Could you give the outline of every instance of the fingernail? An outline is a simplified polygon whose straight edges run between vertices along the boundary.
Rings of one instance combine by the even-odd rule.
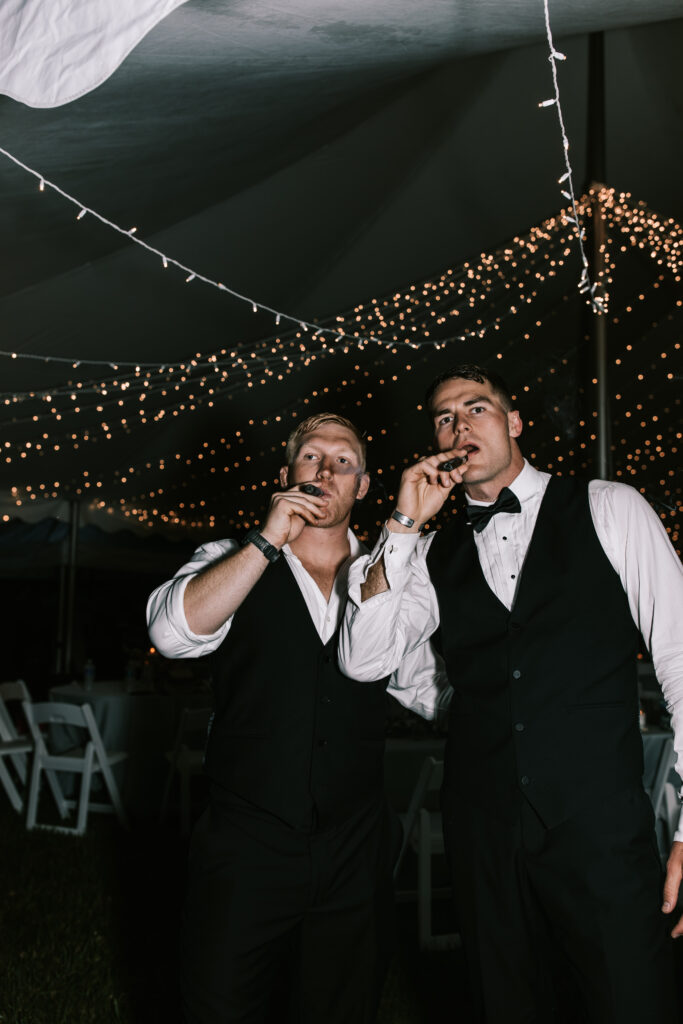
[[[671,904],[668,902],[664,902],[662,909],[664,912],[668,912],[670,910]]]

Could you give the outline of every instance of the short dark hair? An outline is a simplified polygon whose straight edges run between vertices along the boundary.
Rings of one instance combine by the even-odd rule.
[[[441,372],[431,382],[426,392],[424,404],[427,413],[431,415],[431,405],[434,394],[440,385],[452,379],[462,379],[482,383],[488,382],[507,413],[513,409],[513,400],[510,390],[502,377],[495,372],[474,364],[464,363]]]

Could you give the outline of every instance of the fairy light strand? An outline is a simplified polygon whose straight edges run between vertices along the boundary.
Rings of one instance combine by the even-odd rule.
[[[597,284],[590,281],[589,265],[584,246],[585,231],[581,226],[575,196],[571,164],[569,158],[569,142],[562,112],[556,62],[566,60],[566,56],[555,48],[551,30],[548,0],[544,0],[544,11],[546,32],[549,48],[549,61],[551,65],[555,98],[539,102],[539,107],[556,107],[562,140],[563,156],[566,170],[557,183],[566,185],[561,193],[570,201],[573,217],[567,216],[567,220],[574,225],[582,264],[582,270],[579,282],[579,292],[590,294],[590,303],[594,313],[605,313],[603,298],[596,294]]]
[[[85,204],[48,179],[45,175],[32,168],[1,146],[0,153],[17,166],[38,180],[41,193],[48,187],[79,210],[76,220],[82,220],[86,215],[90,215],[106,226],[160,259],[165,270],[172,265],[186,274],[185,283],[189,284],[196,280],[225,293],[237,300],[250,305],[254,313],[259,312],[271,314],[278,324],[282,319],[306,331],[311,330],[324,334],[333,334],[338,338],[339,332],[328,329],[255,300],[183,263],[146,242],[137,233],[137,227],[126,229]],[[368,342],[376,342],[376,338],[363,339]]]

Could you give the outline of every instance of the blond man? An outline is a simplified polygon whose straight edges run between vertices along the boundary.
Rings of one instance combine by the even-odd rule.
[[[342,674],[336,662],[337,635],[346,599],[348,566],[364,550],[348,526],[353,506],[368,491],[364,442],[354,424],[339,415],[325,414],[309,418],[290,435],[280,479],[282,489],[272,496],[263,527],[241,538],[208,543],[149,599],[148,620],[151,640],[166,657],[213,656],[214,713],[204,763],[210,782],[210,805],[193,833],[184,929],[181,977],[185,1017],[189,1024],[269,1021],[274,981],[289,956],[299,1020],[320,1024],[360,1023],[373,1020],[384,970],[391,909],[391,820],[382,791],[386,680],[358,684]]]

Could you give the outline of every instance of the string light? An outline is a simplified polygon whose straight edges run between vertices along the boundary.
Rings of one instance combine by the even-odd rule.
[[[540,107],[556,106],[562,141],[564,159],[566,170],[559,180],[560,184],[566,183],[566,188],[561,193],[570,200],[572,215],[566,214],[566,221],[575,227],[578,246],[583,266],[579,283],[579,291],[589,293],[591,305],[594,313],[601,313],[605,311],[602,297],[597,294],[597,285],[590,282],[588,261],[583,243],[586,234],[580,224],[573,184],[572,170],[569,159],[570,143],[566,132],[560,99],[559,84],[557,73],[556,62],[566,60],[566,56],[554,48],[550,23],[548,0],[544,0],[544,13],[547,39],[549,47],[549,59],[551,66],[555,97],[539,102]]]
[[[307,332],[312,328],[337,337],[339,332],[313,324],[287,313],[275,309],[235,290],[186,265],[144,241],[135,234],[137,228],[125,229],[90,207],[83,204],[76,198],[26,164],[7,150],[0,146],[0,153],[17,166],[39,180],[39,190],[43,191],[48,188],[79,209],[76,220],[81,220],[85,215],[89,214],[110,229],[128,238],[137,245],[161,259],[165,270],[171,264],[187,274],[185,280],[186,284],[196,280],[228,294],[234,299],[251,305],[253,312],[267,312],[275,316],[278,324],[283,319]],[[377,341],[373,338],[362,340]]]
[[[147,528],[157,522],[174,528],[211,530],[258,519],[267,485],[245,441],[246,434],[280,421],[285,437],[287,424],[334,399],[334,406],[350,415],[420,365],[458,344],[479,346],[468,360],[503,359],[510,350],[517,354],[562,313],[573,292],[569,279],[576,264],[565,210],[496,249],[424,281],[412,283],[386,296],[370,299],[305,330],[299,321],[287,331],[206,354],[196,352],[171,365],[51,357],[7,351],[5,357],[68,363],[70,376],[41,391],[3,392],[0,401],[6,411],[4,453],[6,464],[20,466],[14,485],[15,508],[65,494],[93,500],[93,507]],[[164,459],[132,459],[121,447],[121,470],[103,474],[96,456],[75,475],[66,471],[61,456],[121,440],[131,451],[129,438],[164,429],[165,420],[179,420],[255,387],[277,383],[315,366],[318,359],[350,355],[358,361],[351,373],[345,360],[335,388],[304,391],[287,406],[276,402],[278,413],[253,418],[219,444],[213,438]],[[657,278],[624,298],[610,318],[617,333],[670,282],[679,286],[683,232],[673,220],[666,220],[625,194],[602,188],[577,200],[578,216],[591,216],[593,203],[599,202],[606,229],[604,295],[607,302],[619,262],[633,253],[645,255]],[[677,509],[680,493],[669,474],[678,446],[653,417],[675,418],[644,395],[642,400],[619,403],[616,425],[644,433],[626,460],[619,437],[616,476],[634,482],[650,479],[655,464],[661,465],[654,490],[669,507],[671,539],[678,540]],[[570,473],[584,465],[591,432],[586,426],[586,440],[568,443],[560,430],[550,431],[547,440],[536,446],[539,465]],[[672,321],[669,313],[650,320],[642,336],[655,351],[661,380],[673,382],[676,376],[666,362],[677,348],[657,339]],[[542,395],[561,369],[562,359],[534,351],[534,368],[550,358],[552,364],[528,377],[525,396]],[[229,475],[239,471],[245,502],[229,520],[221,510],[220,494],[236,494]],[[615,333],[614,354],[625,374],[638,378],[627,365],[640,348],[620,343]],[[201,478],[225,481],[225,488],[198,502],[192,498]],[[45,455],[49,455],[50,478],[36,471]],[[88,366],[107,368],[106,376],[90,377]],[[280,445],[263,445],[264,457],[280,451]],[[180,464],[188,471],[177,480],[171,469]],[[393,429],[386,423],[377,433],[380,439]],[[617,395],[629,392],[619,380]],[[557,402],[547,413],[558,416]],[[654,424],[661,436],[647,433]],[[673,312],[680,317],[680,299]]]

